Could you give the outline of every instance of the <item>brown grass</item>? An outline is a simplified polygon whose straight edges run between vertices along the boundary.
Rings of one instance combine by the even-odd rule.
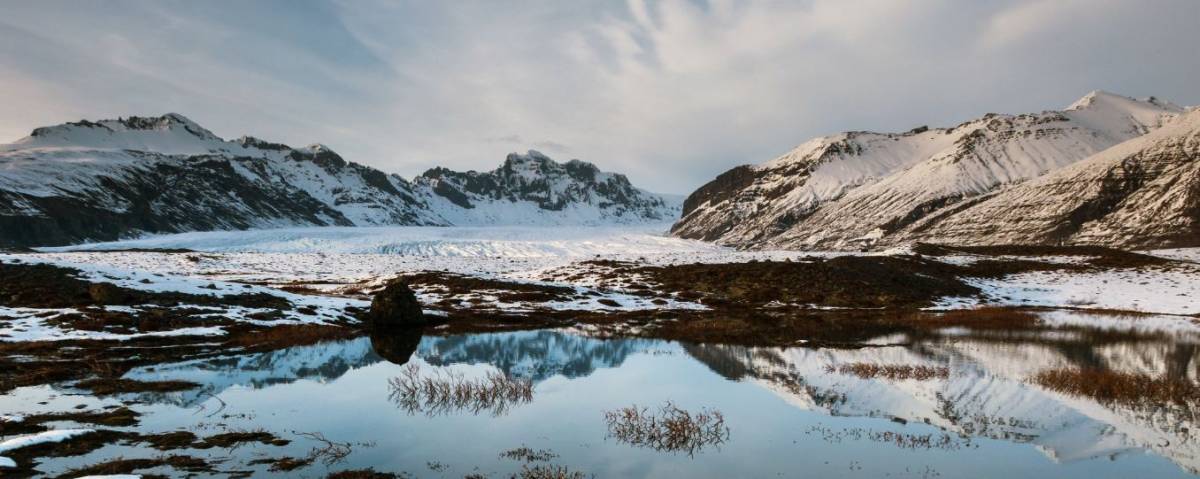
[[[349,339],[358,335],[355,331],[349,328],[338,326],[315,324],[287,324],[265,328],[242,331],[231,331],[230,338],[226,341],[226,345],[246,348],[253,350],[269,350],[295,346],[302,346],[314,344],[325,341]]]
[[[546,465],[539,465],[534,467],[524,466],[520,472],[511,476],[514,479],[582,479],[593,476],[577,471],[573,471],[564,466]]]
[[[1200,386],[1188,379],[1157,378],[1145,375],[1097,369],[1054,369],[1040,372],[1031,378],[1032,382],[1048,389],[1068,394],[1087,397],[1103,402],[1139,407],[1151,407],[1169,404],[1184,405],[1196,405],[1200,400]]]
[[[719,411],[706,408],[694,413],[680,408],[668,401],[655,414],[647,408],[639,408],[637,405],[604,412],[604,416],[608,427],[608,434],[619,441],[631,445],[650,448],[658,451],[685,452],[690,456],[708,447],[716,447],[729,440],[729,429],[725,423],[724,415]]]
[[[136,471],[166,466],[185,472],[213,472],[212,468],[205,460],[190,456],[174,455],[154,458],[132,459],[118,458],[101,463],[71,471],[59,477],[76,477],[96,475],[132,474]],[[141,477],[164,477],[162,476],[150,476],[145,475]]]
[[[160,450],[171,450],[191,447],[197,438],[194,433],[187,431],[175,431],[173,432],[141,436],[140,440],[147,443],[153,448]]]
[[[26,434],[40,432],[47,429],[44,424],[50,422],[73,422],[81,424],[87,424],[118,427],[136,426],[139,422],[137,412],[125,407],[119,407],[114,409],[99,411],[77,411],[37,414],[25,416],[25,420],[18,422],[0,422],[0,435]]]
[[[390,391],[389,398],[410,414],[422,413],[429,416],[441,415],[461,411],[469,411],[476,414],[486,411],[495,416],[504,415],[512,406],[531,403],[533,395],[533,385],[530,379],[508,377],[501,373],[491,372],[485,378],[467,379],[461,374],[439,370],[429,375],[423,375],[420,366],[411,363],[402,369],[401,375],[389,380]]]
[[[227,449],[233,449],[247,443],[258,443],[275,446],[285,446],[291,442],[288,440],[279,438],[272,433],[261,430],[254,430],[252,431],[232,431],[209,436],[199,443],[193,446],[198,449],[206,449],[215,447]]]
[[[1032,311],[1004,307],[986,306],[981,306],[971,309],[952,310],[937,314],[919,314],[917,320],[924,325],[942,327],[959,326],[979,330],[1010,330],[1027,329],[1036,325],[1041,321],[1038,315]]]
[[[802,262],[779,262],[767,261],[719,264],[695,264],[643,267],[633,271],[667,292],[677,293],[678,297],[699,296],[702,303],[718,309],[755,307],[776,301],[787,304],[810,304],[856,308],[896,308],[905,309],[929,306],[939,298],[949,296],[969,296],[979,293],[978,289],[960,280],[961,270],[955,266],[910,256],[875,257],[841,256]]]
[[[920,381],[934,379],[945,379],[949,377],[949,369],[944,367],[901,365],[861,363],[850,363],[835,367],[831,364],[825,368],[828,373],[838,373],[856,376],[863,379],[885,378],[891,380],[906,380],[911,379]]]
[[[141,381],[128,379],[98,378],[79,382],[75,386],[79,388],[89,390],[94,394],[102,396],[123,393],[154,392],[176,392],[201,387],[197,383],[186,381]]]
[[[332,473],[326,476],[326,479],[398,479],[401,477],[393,473],[383,472],[378,472],[371,468],[365,469],[349,470]]]
[[[265,464],[269,465],[269,471],[274,472],[288,472],[311,465],[313,461],[312,457],[306,458],[282,457],[277,458],[265,458],[252,460],[248,463],[254,465],[261,464]]]

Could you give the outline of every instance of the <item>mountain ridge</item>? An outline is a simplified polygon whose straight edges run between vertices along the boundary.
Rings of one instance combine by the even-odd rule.
[[[694,192],[684,201],[683,217],[671,228],[675,236],[707,240],[734,247],[845,250],[915,241],[911,228],[983,200],[989,195],[1072,164],[1160,128],[1186,113],[1185,109],[1153,97],[1138,100],[1096,90],[1060,111],[1013,115],[990,113],[948,128],[919,127],[903,133],[846,132],[813,139],[766,163],[734,167]],[[975,243],[984,238],[960,237],[945,239]]]
[[[561,164],[538,152],[508,155],[509,170],[533,163],[539,168],[521,172],[521,180],[497,173],[505,168],[470,175],[490,182],[495,188],[479,192],[450,181],[439,181],[421,176],[411,180],[351,161],[321,143],[297,148],[248,136],[226,141],[180,114],[170,113],[157,117],[126,117],[113,120],[83,121],[38,128],[25,138],[0,146],[0,246],[49,246],[130,238],[141,234],[299,226],[425,225],[430,226],[506,224],[535,225],[618,224],[668,221],[677,216],[678,206],[671,199],[633,187],[624,175],[602,172],[594,164],[574,160]],[[443,177],[465,178],[469,174],[443,170]]]

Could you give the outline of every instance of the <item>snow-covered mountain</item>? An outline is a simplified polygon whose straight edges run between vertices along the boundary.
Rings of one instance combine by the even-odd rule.
[[[918,240],[942,243],[975,243],[998,244],[1031,243],[1073,243],[1112,245],[1135,248],[1200,246],[1200,110],[1193,110],[1158,130],[1111,148],[1084,160],[1008,189],[946,217],[915,225],[905,234]]]
[[[952,216],[991,227],[992,217],[961,214],[962,210],[1014,185],[1057,171],[1122,143],[1159,129],[1184,114],[1185,109],[1152,97],[1138,100],[1098,91],[1089,94],[1062,111],[1015,115],[989,114],[950,128],[919,127],[905,133],[848,132],[810,140],[784,155],[763,165],[734,167],[686,198],[682,218],[671,230],[676,235],[743,247],[773,246],[800,249],[849,249],[865,245],[910,242],[925,226]],[[958,236],[955,242],[976,243],[989,239],[984,236]]]
[[[573,160],[562,165],[539,153],[513,154],[496,171],[458,173],[437,167],[412,181],[346,160],[322,144],[296,148],[247,136],[228,142],[177,113],[154,118],[133,117],[95,122],[85,121],[35,129],[30,136],[0,147],[0,245],[56,245],[124,238],[150,233],[261,228],[288,226],[445,225],[520,224],[524,225],[617,224],[667,221],[678,216],[678,205],[671,199],[634,188],[623,175],[602,172],[592,164]]]

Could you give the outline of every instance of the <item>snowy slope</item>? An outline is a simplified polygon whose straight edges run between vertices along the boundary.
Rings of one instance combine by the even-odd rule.
[[[1155,247],[1184,247],[1200,245],[1200,110],[1193,110],[1157,131],[1121,144],[1082,161],[1004,191],[955,215],[914,228],[910,236],[924,241],[958,243],[967,238],[983,243],[1066,243],[1115,245],[1134,248]],[[989,218],[986,223],[972,218]]]
[[[1016,115],[989,114],[951,128],[918,128],[902,134],[851,132],[815,139],[766,164],[734,168],[698,190],[685,201],[683,218],[673,227],[673,233],[683,237],[704,239],[737,246],[781,246],[797,249],[845,249],[876,242],[927,217],[954,209],[1006,186],[1034,178],[1161,127],[1183,112],[1182,108],[1153,98],[1136,100],[1102,92],[1092,92],[1063,111]]]
[[[544,225],[660,222],[678,217],[677,203],[633,187],[624,176],[600,171],[593,165],[575,160],[562,165],[536,152],[511,156],[500,169],[486,173],[459,173],[438,168],[412,181],[346,160],[323,144],[297,148],[249,137],[227,142],[177,113],[155,118],[134,117],[96,122],[85,121],[35,129],[30,136],[0,147],[0,246],[55,245],[133,237],[143,234],[295,226],[439,225],[539,224]],[[478,191],[460,179],[487,179],[495,187]]]

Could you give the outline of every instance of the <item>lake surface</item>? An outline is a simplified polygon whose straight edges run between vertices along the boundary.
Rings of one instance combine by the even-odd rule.
[[[251,472],[254,476],[319,477],[330,471],[368,467],[420,477],[510,476],[528,463],[500,455],[521,446],[552,453],[546,463],[601,477],[969,477],[1146,478],[1192,477],[1200,468],[1200,442],[1192,422],[1193,404],[1149,407],[1121,406],[1083,396],[1050,391],[1028,380],[1036,372],[1057,368],[1085,367],[1195,380],[1199,367],[1196,330],[1181,320],[1181,328],[1167,334],[1111,335],[1061,331],[1028,335],[950,331],[919,337],[881,337],[858,349],[762,348],[635,339],[595,339],[559,330],[447,336],[365,337],[258,354],[238,355],[133,370],[126,377],[145,380],[184,379],[204,384],[203,389],[174,393],[131,394],[102,400],[54,386],[22,388],[0,398],[1,410],[25,413],[109,405],[136,398],[143,433],[189,430],[201,436],[232,430],[264,429],[293,442],[285,446],[247,444],[237,448],[175,451],[216,460],[218,470]],[[660,450],[612,436],[604,412],[635,405],[657,411],[667,401],[686,411],[720,411],[728,428],[726,437],[689,450]],[[389,383],[413,367],[426,376],[460,374],[468,380],[498,373],[533,381],[532,399],[485,407],[401,403]],[[287,473],[274,474],[253,460],[284,456],[303,457],[322,443],[301,433],[316,433],[353,449],[347,456]],[[40,469],[51,474],[117,457],[155,457],[162,452],[112,444],[81,457],[45,459]],[[923,379],[867,378],[844,372],[842,366],[859,364],[926,366],[947,373]]]

